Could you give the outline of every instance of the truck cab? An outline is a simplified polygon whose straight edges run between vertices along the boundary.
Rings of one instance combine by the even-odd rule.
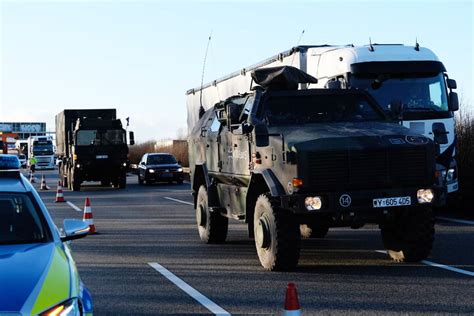
[[[53,138],[50,136],[32,136],[28,138],[28,157],[35,157],[37,161],[36,165],[36,169],[55,169],[55,155],[54,151]]]

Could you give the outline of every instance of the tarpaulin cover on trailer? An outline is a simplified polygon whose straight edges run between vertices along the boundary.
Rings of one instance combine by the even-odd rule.
[[[294,67],[290,66],[281,66],[277,67],[263,68],[253,71],[251,75],[256,84],[261,85],[264,89],[273,90],[295,90],[298,88],[298,84],[317,83],[317,79],[302,71]]]

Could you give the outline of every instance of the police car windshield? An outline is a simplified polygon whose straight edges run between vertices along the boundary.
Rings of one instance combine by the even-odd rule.
[[[385,119],[382,113],[376,111],[363,95],[351,94],[341,94],[339,95],[305,95],[283,96],[271,97],[267,100],[264,113],[264,118],[270,126],[281,125],[287,125],[334,122],[384,121]]]
[[[47,242],[49,238],[44,221],[40,214],[33,204],[29,196],[25,193],[0,193],[0,245],[11,244],[25,244]]]
[[[168,164],[176,164],[177,162],[175,158],[173,156],[169,155],[149,155],[147,159],[147,165],[151,165]]]
[[[351,77],[351,87],[365,89],[369,92],[386,111],[390,110],[390,103],[396,100],[402,103],[404,112],[418,112],[422,111],[429,112],[448,112],[448,100],[443,73],[439,74],[425,75],[403,75],[399,74],[395,75],[386,74],[377,76],[373,75],[369,76],[355,76]]]
[[[125,144],[125,134],[123,130],[80,130],[77,134],[77,146],[88,146],[92,145],[96,146],[109,145],[120,145]]]

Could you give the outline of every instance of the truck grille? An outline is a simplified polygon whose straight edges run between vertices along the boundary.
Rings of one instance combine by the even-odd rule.
[[[385,188],[397,186],[418,186],[424,184],[429,184],[430,175],[428,173],[428,167],[425,148],[407,148],[402,150],[398,149],[392,152],[386,149],[365,151],[319,152],[311,152],[303,153],[302,158],[307,162],[301,161],[300,177],[304,178],[304,183],[313,189],[358,189]],[[304,172],[304,165],[307,165],[307,172]]]

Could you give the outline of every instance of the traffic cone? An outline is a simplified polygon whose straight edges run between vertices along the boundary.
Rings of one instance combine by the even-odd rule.
[[[58,183],[56,197],[55,203],[61,202],[66,202],[66,200],[64,198],[61,182],[60,180]]]
[[[40,190],[49,190],[48,185],[47,187],[46,181],[44,175],[42,175],[41,184]]]
[[[30,183],[35,183],[35,179],[34,174],[33,172],[30,172],[30,178],[29,179]]]
[[[90,203],[90,199],[87,197],[85,201],[84,211],[83,220],[85,222],[89,225],[90,231],[89,229],[89,234],[93,234],[96,233],[95,225],[94,224],[92,211]]]
[[[286,293],[285,300],[284,310],[282,315],[285,316],[299,316],[302,314],[301,311],[297,293],[296,288],[294,283],[290,282],[287,287]]]

